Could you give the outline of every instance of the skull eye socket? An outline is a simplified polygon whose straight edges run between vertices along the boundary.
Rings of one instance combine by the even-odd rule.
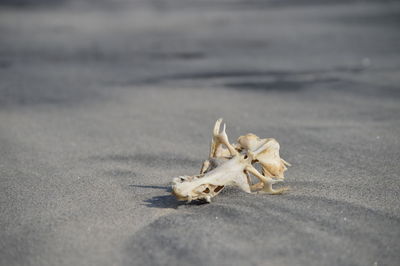
[[[210,190],[211,189],[207,188],[202,192],[207,193],[211,192],[210,191]]]

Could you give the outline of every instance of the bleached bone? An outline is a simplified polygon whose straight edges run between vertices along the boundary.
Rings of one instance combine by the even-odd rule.
[[[203,162],[202,167],[199,174],[203,174],[215,168],[220,164],[233,156],[234,153],[228,149],[223,147],[222,144],[225,144],[221,141],[226,134],[225,130],[226,126],[224,123],[223,129],[221,134],[220,129],[222,118],[219,118],[215,123],[212,134],[212,138],[210,146],[209,159]],[[235,150],[235,144],[231,145]]]
[[[221,133],[219,133],[220,124],[222,120],[221,119],[216,122],[213,133],[213,138],[210,151],[210,159],[203,164],[202,170],[203,174],[192,176],[184,176],[173,179],[173,194],[180,200],[187,200],[188,202],[199,199],[204,199],[210,203],[211,198],[219,194],[226,185],[234,185],[240,188],[247,193],[251,193],[251,187],[249,173],[253,174],[257,178],[261,181],[262,185],[263,191],[272,194],[279,194],[287,189],[273,190],[272,185],[280,181],[262,175],[251,164],[255,159],[256,156],[264,151],[264,146],[248,154],[242,155],[230,144],[225,130],[226,128],[225,123]],[[217,151],[222,143],[228,148],[229,154],[232,158],[216,166],[213,170],[206,169],[208,172],[204,171],[204,169],[209,167],[213,161],[217,157],[225,159],[229,157],[227,153],[218,154]]]
[[[253,174],[263,182],[264,186],[263,191],[272,194],[277,194],[282,193],[283,189],[273,190],[272,185],[282,180],[275,180],[269,177],[266,177],[260,174],[251,164],[252,158],[245,155],[238,154],[220,165],[216,168],[202,175],[177,177],[173,179],[173,194],[180,200],[185,200],[189,202],[193,200],[204,199],[210,203],[211,198],[219,194],[225,186],[230,185],[236,186],[248,193],[252,193],[246,172]]]
[[[273,178],[284,179],[284,173],[287,169],[286,165],[287,166],[291,166],[290,164],[281,158],[279,153],[280,149],[280,145],[274,138],[261,139],[252,133],[239,137],[237,141],[241,148],[249,152],[259,151],[255,157],[254,156],[255,160],[261,164],[263,170],[263,174],[269,176]]]
[[[208,170],[216,167],[218,161],[212,160],[215,158],[222,159],[226,159],[232,156],[232,150],[239,152],[243,150],[246,152],[253,152],[258,149],[263,149],[264,151],[255,158],[256,162],[261,164],[263,172],[263,174],[275,178],[284,179],[284,173],[287,169],[287,166],[292,166],[287,162],[281,158],[279,153],[280,147],[279,143],[275,139],[271,138],[261,139],[254,134],[250,133],[242,136],[237,139],[237,144],[230,144],[227,138],[225,131],[219,134],[219,130],[222,119],[218,119],[215,124],[213,131],[213,134],[210,149],[209,159],[204,162],[200,174],[204,173]],[[225,148],[221,145],[224,145],[228,148]]]
[[[222,143],[220,139],[220,135],[224,133],[226,129],[226,125],[224,123],[223,129],[221,134],[220,131],[220,126],[222,121],[222,117],[215,122],[215,124],[213,130],[213,134],[211,143],[210,148],[209,158],[227,158],[231,156],[231,154],[229,150],[222,147]]]

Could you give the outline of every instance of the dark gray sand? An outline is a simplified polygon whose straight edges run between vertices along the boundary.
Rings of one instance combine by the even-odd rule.
[[[395,1],[197,1],[181,0],[159,1],[3,1],[0,11],[0,265],[364,265],[399,265],[400,259],[400,49],[400,4]],[[281,156],[293,165],[286,174],[286,183],[292,190],[281,196],[249,195],[233,188],[225,190],[210,204],[185,204],[177,202],[169,193],[169,183],[174,176],[197,173],[208,152],[211,129],[215,120],[224,116],[231,141],[250,131],[264,137],[275,137],[281,144]]]

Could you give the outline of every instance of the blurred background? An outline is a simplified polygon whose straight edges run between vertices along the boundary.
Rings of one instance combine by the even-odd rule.
[[[350,82],[356,78],[384,84],[397,76],[399,37],[399,9],[397,1],[319,1],[303,0],[299,1],[279,0],[244,1],[230,0],[219,1],[197,0],[132,1],[124,0],[103,1],[75,0],[1,0],[1,53],[2,77],[7,76],[5,83],[10,82],[17,73],[25,72],[19,87],[2,86],[1,104],[8,104],[20,101],[29,102],[83,100],[87,96],[100,91],[100,87],[138,85],[176,86],[217,86],[236,89],[286,90],[295,91],[302,87],[323,86],[346,90],[343,81]],[[366,73],[375,70],[386,77],[379,80],[373,79]],[[369,91],[369,88],[358,83],[352,89]],[[398,93],[391,90],[386,86],[383,93]],[[41,79],[47,86],[31,81]],[[36,88],[25,89],[25,83]]]
[[[399,179],[400,87],[400,2],[386,0],[88,0],[0,0],[0,229],[0,265],[396,265],[400,260],[400,183]],[[213,122],[220,117],[224,117],[231,142],[241,135],[251,132],[263,137],[274,137],[281,143],[281,156],[293,165],[287,172],[285,183],[292,190],[283,196],[248,195],[232,188],[220,194],[211,205],[183,205],[170,195],[169,183],[174,176],[197,173],[207,156]]]

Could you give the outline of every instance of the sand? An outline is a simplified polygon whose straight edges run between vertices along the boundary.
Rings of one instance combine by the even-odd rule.
[[[400,101],[399,4],[391,1],[200,1],[130,2],[58,1],[51,3],[20,0],[16,6],[10,1],[1,1],[0,18],[0,239],[0,265],[330,265],[398,265],[400,258],[400,142]],[[281,196],[250,195],[233,188],[226,189],[209,204],[187,204],[177,201],[170,194],[169,182],[177,175],[197,173],[207,156],[213,122],[222,116],[227,124],[227,132],[232,140],[245,133],[252,132],[263,137],[274,137],[281,143],[281,156],[293,165],[287,171],[285,183],[292,190]]]

